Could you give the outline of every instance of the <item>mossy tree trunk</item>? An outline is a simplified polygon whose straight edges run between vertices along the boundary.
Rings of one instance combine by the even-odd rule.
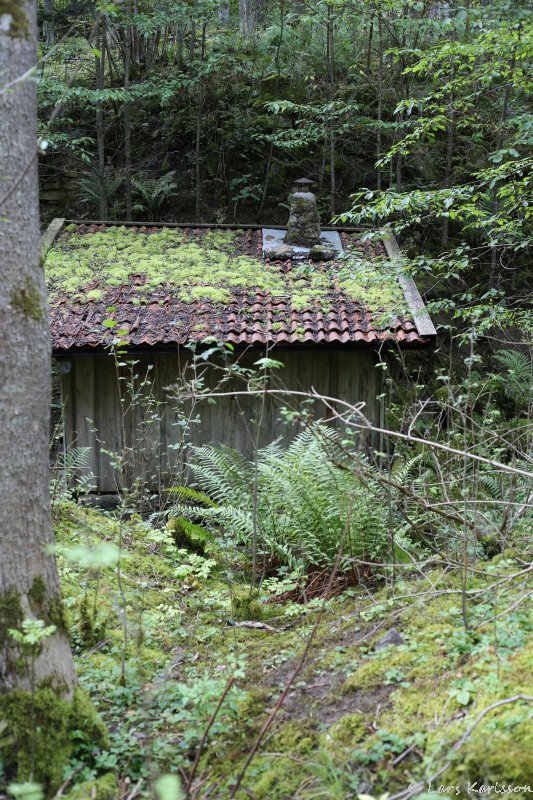
[[[0,301],[0,696],[15,689],[31,689],[29,669],[9,632],[10,628],[19,628],[24,618],[40,619],[57,627],[56,633],[45,640],[34,660],[34,686],[46,685],[57,688],[67,699],[71,696],[76,680],[71,651],[62,623],[60,590],[54,557],[46,551],[53,542],[49,498],[48,446],[50,403],[50,345],[48,315],[43,269],[40,260],[40,234],[38,209],[37,158],[37,117],[36,84],[29,75],[36,62],[36,4],[23,0],[3,4],[0,31],[0,241],[1,263]]]

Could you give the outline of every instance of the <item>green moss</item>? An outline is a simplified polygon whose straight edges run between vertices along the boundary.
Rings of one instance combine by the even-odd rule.
[[[95,289],[89,291],[86,296],[87,300],[92,301],[97,301],[101,299],[104,295],[104,291],[100,289]]]
[[[78,627],[81,638],[85,646],[92,646],[95,642],[94,620],[93,615],[89,610],[89,606],[87,594],[85,594],[80,605],[79,614],[79,623]]]
[[[31,278],[27,276],[21,286],[13,291],[11,295],[10,303],[13,308],[26,317],[38,322],[42,320],[43,315],[42,300],[41,295],[38,288]]]
[[[476,731],[445,773],[447,782],[462,781],[470,784],[476,781],[482,784],[501,782],[518,786],[530,783],[533,772],[533,732],[527,709],[523,707],[520,722],[516,710],[499,715],[496,720],[489,720]]]
[[[67,795],[68,800],[87,800],[88,797],[92,800],[116,800],[119,795],[115,774],[111,773],[107,773],[93,781],[86,781],[75,786]]]
[[[29,23],[25,9],[23,0],[0,0],[0,17],[6,16],[11,18],[8,30],[8,35],[14,38],[27,38],[30,32]]]
[[[9,628],[19,628],[23,618],[23,612],[19,594],[14,588],[10,588],[0,595],[0,648],[4,646],[9,637]]]
[[[42,607],[46,598],[46,585],[42,576],[36,576],[33,581],[28,592],[28,596],[31,603],[39,609]]]
[[[350,747],[364,738],[367,732],[367,727],[363,713],[356,712],[343,717],[331,727],[326,736],[326,742],[332,750],[339,744],[348,747]]]
[[[80,689],[75,690],[71,701],[61,698],[51,687],[42,687],[33,694],[23,690],[15,690],[5,695],[0,695],[0,719],[6,721],[11,740],[2,750],[2,757],[6,773],[16,775],[19,781],[28,780],[31,774],[34,780],[44,783],[47,788],[57,787],[62,779],[64,768],[75,751],[75,741],[72,735],[76,730],[76,741],[94,748],[106,744],[105,730],[86,694]]]
[[[250,772],[248,776],[251,793],[258,800],[285,800],[296,795],[299,788],[308,774],[306,766],[306,758],[316,749],[319,739],[318,734],[312,730],[311,725],[305,722],[291,722],[284,725],[278,733],[273,736],[269,743],[269,749],[274,755],[257,758],[254,771],[258,776],[254,782],[250,780]]]
[[[214,230],[192,240],[186,239],[183,230],[165,227],[155,233],[144,233],[135,228],[112,226],[93,234],[77,233],[68,226],[46,256],[46,273],[52,299],[59,293],[65,293],[81,300],[98,301],[103,297],[105,289],[131,283],[132,275],[142,276],[136,288],[141,296],[149,297],[160,288],[172,288],[184,302],[194,303],[204,300],[223,305],[229,301],[236,290],[269,292],[272,296],[289,298],[296,311],[308,307],[329,308],[331,294],[336,283],[350,299],[360,301],[372,310],[392,311],[400,308],[403,296],[397,281],[384,261],[356,258],[350,253],[344,259],[328,264],[327,270],[311,263],[295,267],[285,276],[275,264],[267,264],[261,259],[242,255],[242,231]]]
[[[46,619],[50,624],[54,624],[59,630],[67,630],[67,619],[64,605],[61,597],[57,596],[50,599],[48,603],[48,610],[46,615]]]
[[[243,589],[245,590],[236,590],[232,597],[232,613],[234,618],[241,621],[252,620],[262,620],[265,616],[265,608],[259,597],[259,592],[255,590]]]
[[[254,721],[259,718],[263,714],[269,698],[269,692],[264,689],[256,689],[247,693],[247,695],[239,702],[239,713],[242,719]]]
[[[230,593],[218,574],[197,580],[193,592],[176,579],[175,570],[181,563],[169,530],[155,531],[137,518],[124,522],[124,583],[127,594],[129,631],[126,687],[119,686],[122,631],[115,568],[101,568],[98,577],[62,556],[61,547],[79,542],[81,534],[92,547],[115,536],[113,520],[99,513],[70,503],[59,507],[57,524],[58,558],[64,593],[76,623],[74,631],[80,677],[92,691],[112,729],[113,743],[110,753],[101,755],[99,763],[116,765],[116,773],[137,780],[144,761],[144,741],[157,743],[150,756],[155,770],[166,770],[169,764],[189,770],[195,744],[185,753],[176,742],[199,740],[210,712],[197,686],[223,681],[237,662],[240,695],[230,713],[219,714],[198,768],[210,784],[218,783],[220,798],[228,796],[228,786],[242,767],[259,730],[301,653],[318,612],[310,611],[299,621],[287,615],[291,627],[283,625],[283,613],[295,608],[280,602],[262,604],[261,596],[240,586],[238,604],[246,620],[272,611],[278,618],[279,633],[227,625]],[[374,796],[398,789],[445,764],[454,745],[484,709],[501,699],[528,692],[532,651],[526,647],[527,615],[519,609],[506,618],[495,640],[494,623],[484,624],[468,636],[463,630],[457,596],[424,598],[401,612],[401,630],[408,644],[375,652],[372,647],[382,631],[367,639],[377,618],[390,623],[391,605],[380,606],[370,620],[356,615],[360,600],[351,593],[328,603],[305,665],[246,775],[244,787],[253,797],[274,800],[310,795],[315,789],[315,769],[324,751],[345,775],[360,770],[372,785]],[[523,783],[532,763],[525,704],[516,703],[490,712],[473,732],[441,780],[462,785],[479,777]],[[105,635],[95,634],[99,646],[86,648],[80,638],[80,607],[87,592],[87,616],[91,618],[96,603],[95,625],[105,625]],[[450,692],[464,679],[473,682],[471,701],[462,708]],[[429,584],[456,587],[456,577],[433,573]],[[398,594],[420,593],[426,582],[405,581]],[[348,686],[358,694],[341,696],[339,687],[349,669]],[[162,692],[157,710],[146,699],[152,688]],[[89,797],[94,784],[86,783],[73,800]],[[395,766],[391,761],[412,744],[417,747]],[[388,600],[391,589],[376,592],[375,600]],[[293,719],[307,714],[312,723]],[[241,800],[248,796],[243,788],[236,796]],[[105,782],[111,792],[114,783],[108,776]],[[215,704],[223,690],[217,686]]]
[[[46,584],[42,576],[36,576],[33,581],[28,592],[28,596],[30,605],[36,616],[42,619],[48,624],[52,624],[61,630],[66,630],[67,626],[66,623],[64,606],[60,596],[52,597],[48,598]]]

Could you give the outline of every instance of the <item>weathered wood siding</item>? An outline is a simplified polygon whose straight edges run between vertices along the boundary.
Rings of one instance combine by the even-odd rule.
[[[301,413],[311,408],[316,418],[331,419],[331,412],[321,403],[308,404],[294,397],[281,398],[268,395],[257,398],[239,396],[232,393],[246,388],[246,383],[236,378],[224,379],[224,372],[201,362],[196,366],[196,377],[203,385],[215,391],[228,392],[230,396],[197,400],[179,399],[176,387],[193,377],[191,363],[185,352],[177,354],[153,354],[134,357],[132,367],[120,368],[120,382],[113,357],[107,354],[73,356],[70,371],[62,376],[66,445],[91,447],[90,470],[95,477],[95,490],[112,493],[124,481],[129,484],[138,477],[157,490],[162,484],[186,479],[187,446],[222,442],[250,456],[256,443],[262,446],[279,437],[288,442],[303,423],[297,419],[288,424],[281,413],[282,405]],[[355,403],[365,402],[365,415],[377,424],[380,420],[381,369],[375,367],[376,355],[372,350],[275,350],[271,355],[285,365],[274,372],[269,387],[308,391],[312,388],[322,394]],[[250,350],[239,357],[239,365],[248,368],[264,353]],[[122,458],[122,468],[116,469],[117,458]]]

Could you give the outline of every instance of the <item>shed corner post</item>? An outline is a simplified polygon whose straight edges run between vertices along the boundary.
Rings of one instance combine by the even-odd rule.
[[[73,365],[71,360],[66,358],[62,358],[52,355],[52,359],[56,362],[59,376],[59,384],[61,411],[62,449],[64,469],[64,479],[66,484],[67,478],[66,471],[67,457],[67,453],[73,437],[73,387],[72,373]]]
[[[384,465],[385,441],[385,436],[384,432],[385,426],[385,408],[387,399],[386,386],[385,369],[380,368],[379,393],[380,391],[379,412],[379,425],[380,429],[379,434],[379,451],[378,464],[381,469]]]
[[[41,251],[43,259],[45,259],[48,252],[65,224],[65,218],[54,218],[43,233],[41,241]]]

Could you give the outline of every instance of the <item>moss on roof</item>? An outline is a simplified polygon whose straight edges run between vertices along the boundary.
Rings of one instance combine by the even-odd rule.
[[[175,292],[181,301],[191,303],[204,300],[223,305],[229,301],[236,290],[268,292],[274,297],[290,297],[293,308],[298,311],[310,306],[331,307],[331,295],[340,291],[349,299],[358,302],[369,310],[400,314],[404,301],[403,294],[386,258],[380,257],[372,259],[354,249],[335,262],[319,265],[308,262],[295,263],[289,268],[243,253],[244,232],[239,230],[208,230],[191,238],[185,230],[177,228],[161,228],[154,232],[126,226],[110,226],[90,233],[78,231],[78,225],[68,225],[47,255],[45,268],[52,302],[58,295],[69,295],[77,299],[100,300],[108,288],[131,284],[134,277],[140,304],[158,289],[167,288]]]

